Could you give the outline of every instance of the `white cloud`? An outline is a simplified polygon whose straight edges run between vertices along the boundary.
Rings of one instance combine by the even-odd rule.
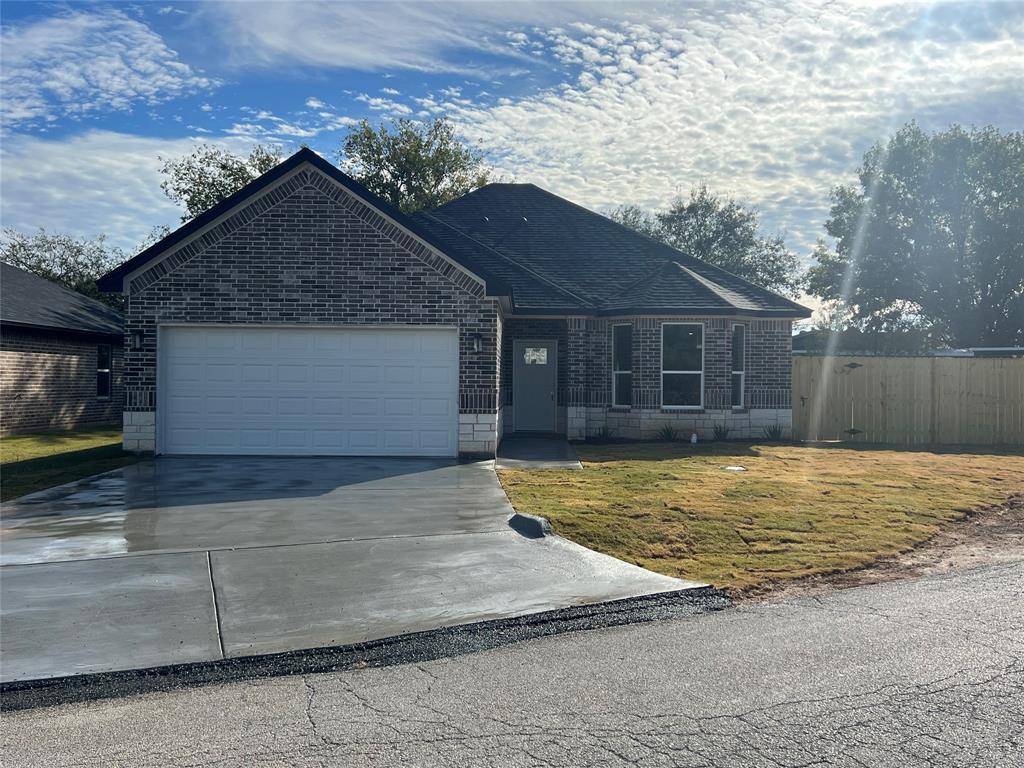
[[[387,115],[397,115],[404,116],[412,114],[412,109],[408,106],[390,99],[379,97],[372,97],[367,94],[360,94],[355,100],[366,103],[370,110],[381,112]]]
[[[91,113],[110,110],[125,111],[140,103],[150,105],[213,87],[217,82],[203,76],[181,61],[149,27],[118,10],[103,9],[95,11],[75,11],[33,22],[4,27],[0,41],[0,61],[2,65],[4,125],[47,123],[68,116],[76,118]]]
[[[324,67],[374,71],[408,69],[436,72],[480,72],[480,65],[466,59],[467,52],[494,54],[511,59],[532,59],[504,33],[511,26],[559,24],[581,16],[623,16],[626,3],[476,2],[339,2],[306,0],[298,13],[293,3],[277,1],[243,3],[227,1],[205,5],[202,12],[212,15],[211,27],[221,29],[234,61],[242,66],[255,63],[265,65],[293,62]]]
[[[441,96],[415,100],[428,115],[444,111],[456,120],[464,134],[487,149],[499,172],[523,181],[532,181],[595,209],[629,202],[655,208],[702,180],[718,191],[732,193],[760,207],[767,229],[788,230],[790,243],[809,250],[827,215],[830,187],[853,179],[864,149],[910,119],[939,128],[956,119],[967,124],[1004,117],[1004,127],[1020,128],[1012,110],[1024,102],[1024,13],[993,5],[986,24],[976,19],[977,6],[868,6],[835,3],[823,5],[793,0],[785,4],[674,8],[671,18],[654,16],[646,23],[579,24],[539,33],[549,54],[573,69],[574,79],[541,92],[481,105]],[[957,24],[957,12],[971,22]]]
[[[308,112],[301,112],[293,119],[284,118],[266,110],[259,110],[243,106],[240,110],[248,115],[249,119],[234,123],[223,131],[226,135],[240,138],[244,138],[252,142],[267,142],[281,144],[289,144],[295,139],[305,139],[314,137],[322,133],[341,130],[357,123],[356,119],[328,110],[322,110],[312,115]],[[305,105],[310,106],[310,100],[324,106],[328,106],[316,99],[308,99]]]
[[[322,109],[328,106],[326,103],[314,97],[308,97],[304,105],[312,109]]]
[[[5,226],[28,232],[43,227],[52,230],[90,237],[100,233],[108,234],[110,244],[131,250],[157,225],[177,225],[182,211],[167,199],[160,188],[159,157],[169,158],[187,154],[198,143],[211,141],[206,138],[155,139],[108,131],[90,131],[68,139],[56,140],[22,135],[5,140],[0,157],[3,168],[3,193],[0,199],[0,214]],[[248,143],[222,139],[213,142],[237,152],[246,151]]]

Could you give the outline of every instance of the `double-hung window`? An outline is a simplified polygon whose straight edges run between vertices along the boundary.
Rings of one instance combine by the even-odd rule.
[[[662,406],[668,408],[702,408],[703,401],[703,323],[664,323],[662,327],[662,370],[661,374]]]
[[[111,394],[112,353],[110,344],[99,344],[97,349],[96,391],[97,397],[104,398],[109,398]]]
[[[745,407],[744,393],[745,389],[745,326],[741,324],[735,324],[732,328],[731,354],[732,358],[731,391],[731,401],[732,407],[737,409]]]
[[[612,382],[613,396],[613,405],[617,407],[630,407],[632,403],[632,326],[628,324],[617,324],[612,326],[612,358],[613,378]]]

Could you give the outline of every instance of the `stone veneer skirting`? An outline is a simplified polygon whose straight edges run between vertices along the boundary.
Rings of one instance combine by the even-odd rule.
[[[501,423],[500,414],[475,414],[459,413],[459,424],[458,449],[460,456],[469,457],[484,457],[493,458],[497,448],[501,432]]]
[[[679,431],[678,439],[687,441],[694,432],[701,441],[713,439],[715,425],[728,426],[730,439],[764,439],[764,428],[776,425],[781,426],[784,437],[790,437],[792,426],[792,410],[788,408],[772,408],[741,410],[723,409],[719,410],[683,411],[652,409],[611,409],[604,407],[570,406],[568,410],[568,439],[582,440],[599,435],[607,428],[610,437],[625,439],[656,439],[660,430],[667,425]]]

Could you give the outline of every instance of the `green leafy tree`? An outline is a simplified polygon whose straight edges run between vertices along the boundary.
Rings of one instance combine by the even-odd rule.
[[[660,239],[659,224],[654,214],[636,205],[622,205],[610,211],[607,216],[617,223],[655,239]]]
[[[100,293],[95,281],[126,258],[119,249],[107,247],[103,234],[93,239],[77,238],[67,234],[51,233],[41,228],[35,233],[28,235],[7,227],[0,237],[0,260],[55,282],[120,310],[123,306],[122,296]]]
[[[374,128],[366,119],[351,128],[337,155],[343,169],[372,192],[406,213],[442,205],[482,186],[491,180],[491,172],[484,164],[482,153],[459,140],[451,123],[441,117],[425,124],[406,119],[402,119]]]
[[[796,295],[803,284],[798,256],[786,248],[782,236],[762,236],[759,232],[757,211],[729,197],[715,194],[702,184],[691,190],[688,198],[677,197],[666,210],[651,214],[635,206],[622,206],[612,211],[610,217],[617,222],[661,241],[687,254],[716,265],[757,285],[790,296]]]
[[[831,214],[824,228],[836,241],[835,249],[819,244],[809,274],[810,291],[843,307],[853,327],[877,333],[924,328],[933,339],[959,346],[1024,345],[1024,132],[1003,133],[992,127],[967,130],[959,126],[929,135],[913,122],[865,153],[857,184],[837,187],[833,192]]]
[[[205,144],[197,147],[188,155],[175,159],[160,158],[163,164],[160,171],[166,177],[160,185],[167,197],[185,209],[181,221],[186,222],[198,216],[278,164],[282,159],[280,147],[256,145],[247,156],[240,156],[213,145]]]

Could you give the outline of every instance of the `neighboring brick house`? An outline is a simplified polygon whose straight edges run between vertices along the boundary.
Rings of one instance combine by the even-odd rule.
[[[433,211],[406,217],[311,151],[303,149],[259,179],[104,277],[100,286],[127,296],[125,447],[171,454],[492,455],[505,430],[559,432],[578,439],[608,429],[623,437],[652,437],[665,423],[706,435],[722,422],[737,436],[760,436],[764,425],[790,426],[791,320],[809,315],[807,309],[528,184],[492,184]]]
[[[121,314],[104,304],[13,266],[3,264],[0,270],[0,430],[5,434],[29,431],[73,428],[90,424],[120,423],[124,404],[121,378],[123,335]]]

